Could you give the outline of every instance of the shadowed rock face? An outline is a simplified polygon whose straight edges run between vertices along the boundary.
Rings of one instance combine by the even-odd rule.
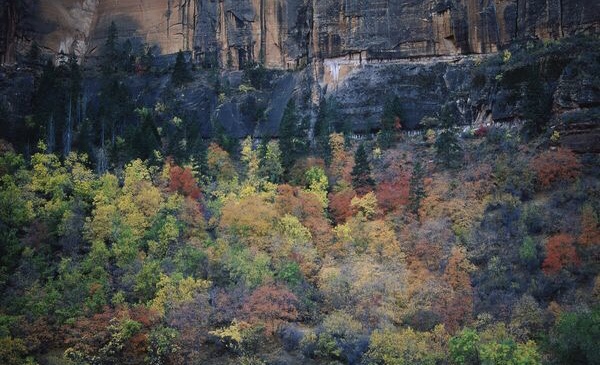
[[[325,59],[363,52],[367,58],[382,59],[492,52],[513,41],[533,37],[545,39],[556,38],[583,32],[596,33],[600,27],[600,2],[596,0],[145,0],[25,0],[23,9],[15,9],[14,0],[0,0],[2,7],[2,52],[4,60],[14,59],[15,45],[19,36],[15,26],[49,50],[56,52],[87,54],[103,43],[111,21],[115,21],[123,38],[132,38],[158,47],[162,55],[184,50],[194,51],[197,61],[219,64],[222,68],[236,69],[248,61],[261,62],[270,68],[291,69],[305,65],[311,58]]]

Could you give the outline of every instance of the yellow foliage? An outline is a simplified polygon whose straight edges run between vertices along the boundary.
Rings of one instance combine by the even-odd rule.
[[[160,280],[157,285],[157,291],[154,299],[151,301],[150,308],[154,310],[159,314],[164,315],[170,304],[175,304],[193,301],[195,296],[199,292],[208,290],[212,284],[210,281],[203,280],[190,277],[184,278],[173,278],[161,273]]]
[[[377,208],[378,204],[376,195],[372,192],[370,192],[365,195],[361,197],[356,197],[352,198],[351,203],[351,207],[357,209],[360,214],[361,212],[363,216],[368,219],[372,219],[377,213]]]
[[[233,235],[246,245],[262,249],[266,249],[268,245],[268,237],[273,233],[274,224],[277,220],[277,213],[273,204],[269,203],[254,194],[239,201],[228,201],[223,207],[221,211],[222,215],[219,227],[222,231]]]

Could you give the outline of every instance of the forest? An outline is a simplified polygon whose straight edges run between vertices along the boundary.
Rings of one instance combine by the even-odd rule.
[[[18,127],[4,122],[0,150],[0,363],[8,365],[217,364],[360,364],[371,365],[432,364],[600,364],[600,155],[576,152],[561,144],[561,133],[549,127],[544,86],[531,81],[525,86],[524,125],[457,126],[452,108],[424,120],[422,134],[402,133],[402,101],[391,97],[385,104],[380,130],[374,138],[354,137],[337,117],[334,102],[321,105],[313,141],[308,139],[304,115],[293,99],[286,106],[278,137],[234,139],[216,125],[214,138],[202,138],[193,120],[184,114],[174,94],[197,73],[203,73],[220,96],[228,93],[215,71],[194,69],[180,52],[170,72],[170,92],[152,108],[142,106],[119,80],[152,73],[152,54],[147,50],[138,51],[109,37],[97,69],[85,71],[73,56],[58,65],[43,62],[34,47],[28,56],[37,73],[31,112]],[[81,85],[88,72],[101,79],[95,104],[83,119]],[[261,89],[266,70],[249,64],[244,76],[248,88]],[[500,54],[500,62],[519,62],[521,56],[569,45],[539,44],[535,50]],[[591,65],[600,64],[597,53]]]

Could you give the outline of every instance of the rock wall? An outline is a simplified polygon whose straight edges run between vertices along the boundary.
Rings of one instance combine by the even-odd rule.
[[[132,38],[157,46],[162,54],[176,53],[179,49],[194,51],[197,60],[229,69],[237,69],[247,62],[261,62],[270,68],[293,69],[305,65],[309,60],[333,58],[366,51],[368,58],[381,59],[493,52],[509,43],[531,37],[547,39],[561,37],[583,32],[594,33],[600,29],[600,1],[594,0],[51,0],[0,0],[2,23],[1,52],[5,62],[13,60],[16,52],[14,44],[35,39],[49,51],[92,55],[105,38],[111,21],[115,21],[123,38]]]

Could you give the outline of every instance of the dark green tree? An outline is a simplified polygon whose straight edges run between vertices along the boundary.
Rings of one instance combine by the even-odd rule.
[[[385,149],[391,147],[395,139],[396,132],[402,127],[401,120],[402,114],[401,103],[399,97],[395,96],[394,97],[388,98],[384,106],[383,114],[381,120],[381,132],[378,139],[380,146]]]
[[[329,144],[329,135],[335,131],[335,124],[338,119],[338,105],[334,99],[330,98],[322,101],[320,105],[316,123],[314,128],[314,133],[316,153],[324,158],[325,162],[329,164],[331,157],[331,152]]]
[[[191,75],[188,69],[188,65],[185,59],[184,53],[180,50],[177,54],[175,63],[172,75],[172,81],[175,86],[180,86],[190,81]]]
[[[461,164],[462,156],[462,148],[459,141],[455,125],[454,124],[454,117],[448,106],[443,106],[441,116],[440,114],[440,119],[442,130],[438,135],[435,144],[436,153],[438,158],[445,167],[456,167]]]
[[[425,192],[423,182],[424,172],[421,163],[417,161],[414,165],[412,175],[410,180],[409,201],[409,207],[411,211],[415,214],[417,214],[422,200],[425,196]]]
[[[101,68],[104,75],[107,76],[114,74],[117,70],[118,63],[118,31],[116,25],[114,21],[112,21],[109,27],[106,41],[104,45],[103,54],[101,65]]]
[[[600,364],[600,353],[598,350],[598,341],[600,337],[600,307],[598,306],[587,312],[581,312],[565,313],[561,315],[554,328],[552,339],[552,348],[557,354],[562,364]]]
[[[539,74],[540,74],[538,67],[531,67],[529,73],[529,79],[526,84],[523,107],[523,115],[525,122],[523,132],[527,138],[533,138],[541,134],[545,129],[549,120],[552,106],[552,97],[545,89]]]
[[[361,143],[358,148],[354,156],[355,164],[351,173],[352,179],[352,184],[358,194],[363,194],[372,190],[375,184],[371,174],[371,169],[368,158],[366,150],[364,144]]]
[[[291,98],[287,105],[281,122],[279,134],[280,142],[280,148],[282,152],[282,165],[288,173],[298,158],[304,154],[307,147],[306,140],[303,135],[294,99]]]

